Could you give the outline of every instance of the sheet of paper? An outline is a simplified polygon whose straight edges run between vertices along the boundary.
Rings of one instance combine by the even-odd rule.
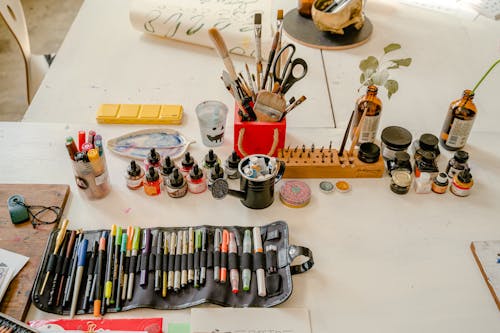
[[[9,251],[0,248],[0,301],[1,301],[9,285],[12,280],[19,272],[24,266],[28,262],[29,258],[25,256]]]
[[[293,333],[310,333],[310,324],[309,313],[307,309],[299,308],[247,308],[237,309],[235,308],[209,309],[196,308],[191,310],[191,333],[243,333],[266,332]]]
[[[272,41],[271,22],[271,1],[266,0],[142,0],[130,0],[130,21],[135,29],[148,33],[185,42],[211,47],[213,46],[208,34],[209,28],[216,27],[220,31],[226,43],[229,52],[253,57],[255,48],[254,33],[254,13],[262,13],[262,46],[264,51],[268,49]]]

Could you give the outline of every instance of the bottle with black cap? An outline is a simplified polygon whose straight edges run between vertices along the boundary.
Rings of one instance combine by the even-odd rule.
[[[183,176],[179,171],[178,167],[174,167],[173,171],[169,174],[166,190],[168,195],[173,198],[179,198],[185,196],[187,192],[187,183]]]
[[[221,167],[219,163],[216,163],[210,170],[208,180],[208,186],[211,187],[211,186],[215,180],[225,178],[224,170]]]
[[[420,152],[418,159],[415,159],[415,176],[420,178],[421,173],[429,173],[431,181],[437,176],[439,171],[435,160],[437,156],[433,152],[425,150]]]
[[[214,167],[215,164],[218,163],[220,164],[220,161],[218,157],[214,152],[213,149],[210,149],[208,153],[208,154],[205,155],[203,167],[208,170],[209,170]]]
[[[160,176],[157,170],[152,166],[150,166],[146,173],[145,177],[144,186],[144,190],[147,195],[154,196],[159,195],[161,192],[161,185],[160,187],[161,181]]]
[[[163,184],[166,188],[168,182],[168,178],[171,173],[172,173],[175,166],[174,162],[171,160],[170,156],[166,156],[162,164],[161,170],[161,174],[163,178]]]
[[[434,135],[429,133],[425,133],[420,136],[419,140],[415,142],[414,146],[415,150],[415,154],[414,159],[418,159],[421,154],[422,151],[428,151],[434,153],[436,160],[440,154],[439,143],[439,139]]]
[[[148,170],[151,166],[157,169],[158,171],[160,168],[160,163],[161,157],[159,153],[157,152],[155,148],[151,148],[150,152],[149,153],[144,161],[145,169]]]
[[[205,176],[203,170],[199,168],[198,164],[194,164],[194,165],[189,174],[187,178],[188,186],[188,190],[192,193],[198,194],[203,192],[207,189],[207,185]]]
[[[469,168],[469,167],[467,162],[469,158],[469,154],[466,152],[462,150],[457,150],[459,151],[456,151],[453,158],[449,160],[446,170],[446,174],[447,174],[449,178],[452,178],[461,171]]]
[[[240,172],[239,174],[238,167],[239,163],[241,160],[239,156],[236,151],[233,151],[226,161],[224,167],[227,178],[232,179],[238,179],[240,176]]]
[[[181,167],[180,171],[186,178],[193,167],[195,163],[194,159],[193,158],[190,154],[189,152],[186,152],[182,161],[181,162]]]
[[[126,175],[125,175],[127,187],[132,190],[135,190],[140,188],[143,184],[143,179],[145,174],[143,169],[135,162],[137,161],[132,160],[128,166]]]
[[[472,187],[474,183],[469,169],[464,169],[454,176],[450,186],[450,191],[457,196],[464,197],[469,195]]]
[[[392,175],[392,171],[396,169],[403,169],[407,170],[411,175],[412,171],[412,168],[410,160],[410,156],[407,152],[403,151],[399,151],[395,153],[395,156],[393,160],[388,160],[387,162],[387,166],[389,175]]]

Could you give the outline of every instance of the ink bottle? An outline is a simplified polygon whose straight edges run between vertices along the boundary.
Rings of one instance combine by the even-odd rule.
[[[441,194],[445,193],[449,185],[448,178],[447,174],[442,172],[438,174],[438,175],[434,180],[432,184],[432,191],[436,193]]]
[[[241,159],[240,158],[236,151],[233,151],[232,153],[225,162],[225,163],[224,167],[227,178],[232,179],[237,179],[241,176],[238,170],[238,166]]]
[[[221,168],[219,163],[217,163],[210,169],[209,173],[208,182],[208,186],[211,187],[214,181],[221,178],[225,178],[225,176],[223,168]]]
[[[406,170],[411,173],[413,172],[410,160],[410,156],[407,152],[403,151],[397,151],[393,160],[387,160],[387,167],[389,175],[392,175],[392,171],[398,169],[402,169]]]
[[[163,163],[162,164],[161,169],[161,173],[163,180],[163,184],[166,188],[168,182],[168,178],[171,173],[172,173],[174,168],[175,168],[175,164],[172,161],[170,157],[171,156],[166,156]]]
[[[135,190],[140,188],[143,184],[143,180],[145,173],[143,169],[135,162],[137,161],[132,160],[128,166],[126,175],[125,175],[127,187],[132,190]]]
[[[406,169],[398,169],[400,168],[393,170],[392,174],[391,175],[391,182],[390,187],[391,191],[397,194],[407,194],[411,186],[412,179],[411,172]]]
[[[156,148],[151,148],[150,152],[149,153],[144,161],[145,170],[149,170],[149,169],[151,166],[159,170],[160,166],[160,158],[161,160],[160,154],[154,149]]]
[[[380,148],[375,144],[371,142],[364,142],[359,146],[358,157],[359,160],[365,163],[375,163],[379,160],[380,154]]]
[[[421,175],[420,176],[415,178],[415,192],[419,194],[423,194],[430,193],[431,191],[432,184],[431,175],[428,173],[421,173]]]
[[[415,150],[414,158],[417,160],[423,151],[428,151],[434,153],[436,159],[440,154],[439,143],[439,139],[434,135],[429,133],[425,133],[420,136],[419,140],[415,141],[414,146],[414,152]]]
[[[458,150],[464,147],[471,131],[477,112],[477,108],[473,102],[474,94],[471,90],[464,90],[462,98],[452,101],[449,107],[448,112],[444,121],[440,137],[441,146],[450,151]]]
[[[177,167],[174,167],[173,171],[169,174],[166,190],[168,195],[173,198],[180,198],[186,195],[188,186],[186,181],[182,175]]]
[[[202,169],[199,168],[198,164],[194,164],[194,165],[189,174],[187,178],[188,186],[188,190],[192,193],[198,194],[203,192],[207,189],[207,185],[206,181],[205,176]]]
[[[189,152],[186,152],[182,161],[181,162],[181,168],[180,170],[182,174],[183,174],[186,178],[193,167],[193,166],[195,162],[193,158],[190,154]]]
[[[464,197],[469,195],[473,185],[473,181],[472,176],[469,169],[464,169],[454,176],[450,186],[450,191],[457,196]]]
[[[381,149],[382,155],[385,160],[392,160],[395,158],[395,154],[400,151],[406,152],[412,141],[412,135],[409,131],[404,128],[397,126],[390,126],[383,129],[381,135]]]
[[[352,139],[363,115],[365,113],[364,119],[360,133],[358,144],[366,142],[373,142],[375,139],[378,127],[382,109],[382,102],[377,96],[378,88],[371,84],[367,89],[367,93],[356,101],[354,118],[351,128],[351,137]]]
[[[446,170],[446,174],[447,174],[449,178],[453,178],[455,175],[461,171],[469,168],[467,162],[469,158],[469,154],[463,150],[459,150],[454,153],[454,157],[453,158],[449,160]]]
[[[150,166],[145,175],[144,188],[145,193],[148,195],[153,196],[159,195],[161,192],[161,180],[159,175],[158,172],[155,167],[151,166]]]
[[[420,177],[424,173],[428,173],[432,180],[437,175],[439,171],[435,160],[436,158],[435,154],[430,151],[422,151],[417,155],[415,155],[415,176]]]
[[[209,170],[217,163],[221,164],[220,163],[220,161],[218,157],[214,152],[213,149],[210,149],[208,153],[208,154],[205,155],[203,166],[205,169]]]

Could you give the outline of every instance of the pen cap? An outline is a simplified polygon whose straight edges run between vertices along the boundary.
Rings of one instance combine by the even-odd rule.
[[[132,246],[132,249],[137,250],[139,247],[141,231],[139,227],[135,227],[134,230],[134,234]]]
[[[127,234],[122,234],[121,239],[121,247],[120,251],[123,252],[125,252],[127,248],[128,239]]]
[[[132,248],[133,239],[134,235],[134,228],[131,226],[130,225],[127,229],[127,244],[126,246],[127,250],[131,250]]]
[[[195,236],[195,248],[201,248],[202,242],[202,232],[201,230],[197,230]]]
[[[222,242],[221,247],[222,251],[227,252],[228,248],[229,240],[229,234],[228,230],[224,229],[222,233]]]
[[[115,240],[115,244],[119,246],[121,245],[122,241],[122,229],[121,227],[117,227],[116,235]]]
[[[106,251],[106,234],[105,236],[104,232],[99,241],[99,251]]]
[[[88,239],[84,239],[79,247],[78,254],[78,266],[85,266],[88,243]]]

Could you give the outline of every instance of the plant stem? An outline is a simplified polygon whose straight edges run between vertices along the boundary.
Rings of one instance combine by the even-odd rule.
[[[498,59],[488,70],[483,76],[480,80],[475,86],[472,91],[472,93],[475,93],[475,91],[487,76],[493,69],[499,62],[500,64],[500,59]]]

